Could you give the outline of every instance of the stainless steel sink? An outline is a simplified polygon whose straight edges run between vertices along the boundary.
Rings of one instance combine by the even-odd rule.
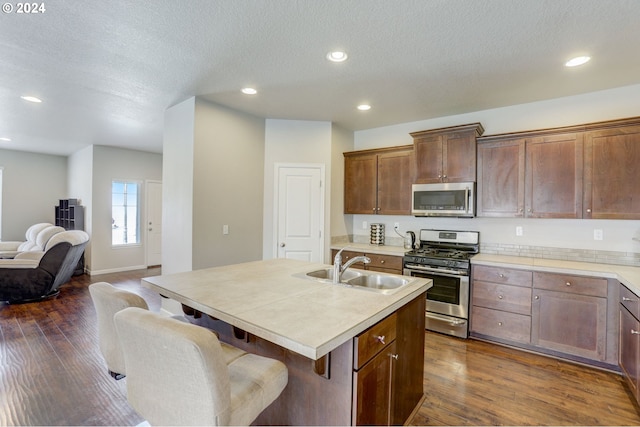
[[[333,268],[327,268],[318,270],[306,273],[307,277],[325,280],[329,281],[333,281]],[[362,274],[353,270],[348,270],[343,273],[342,278],[343,283],[350,279],[357,278]]]
[[[408,284],[410,280],[399,277],[377,274],[372,274],[368,275],[363,275],[345,281],[350,285],[380,290],[390,290],[399,288]]]
[[[411,279],[398,276],[388,275],[355,270],[349,269],[342,274],[342,281],[337,285],[353,287],[355,289],[367,290],[385,294],[391,294],[395,292],[412,281]],[[326,268],[305,273],[299,276],[327,283],[332,283],[333,279],[333,268]]]

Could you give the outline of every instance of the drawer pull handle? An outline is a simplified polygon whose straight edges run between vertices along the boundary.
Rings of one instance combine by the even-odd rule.
[[[385,336],[378,336],[377,335],[376,340],[379,342],[384,345],[385,344],[386,344],[385,340]]]
[[[498,326],[502,326],[504,324],[502,322],[498,322]]]
[[[500,273],[499,272],[499,277],[502,278],[504,278],[504,274]]]
[[[630,299],[632,298],[622,297],[622,301],[625,302],[635,302],[635,300]]]
[[[381,260],[380,263],[383,264],[385,263],[385,260]]]
[[[503,299],[503,295],[498,295],[498,299]]]
[[[571,286],[571,283],[570,282],[566,282],[565,285],[567,286]]]
[[[640,335],[640,331],[637,331],[633,329],[630,330],[632,331],[630,331],[632,335]]]

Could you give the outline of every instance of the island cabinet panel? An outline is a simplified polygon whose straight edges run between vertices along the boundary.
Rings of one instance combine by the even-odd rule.
[[[532,329],[531,344],[547,349],[596,361],[605,361],[607,356],[607,300],[608,288],[606,279],[548,273],[535,272],[533,282]]]
[[[392,409],[393,382],[395,369],[396,345],[395,341],[385,346],[381,352],[354,373],[354,406],[355,410],[353,425],[391,425]]]
[[[493,217],[566,218],[582,218],[583,134],[576,132],[544,135],[520,135],[512,137],[491,138],[484,140],[478,147],[478,216]]]
[[[367,150],[345,153],[344,214],[375,214],[398,215],[411,215],[411,188],[414,178],[413,146],[403,146],[374,150]]]
[[[620,294],[619,317],[620,326],[619,337],[620,348],[619,349],[619,365],[636,400],[640,403],[640,394],[639,390],[640,382],[640,324],[638,312],[640,308],[639,298],[624,286],[620,284]]]
[[[354,368],[359,369],[392,342],[396,339],[396,315],[392,314],[363,333],[354,338],[356,351],[354,353]]]
[[[416,174],[415,183],[466,182],[476,182],[476,138],[485,131],[480,123],[410,133],[414,140]]]
[[[584,190],[584,218],[640,219],[640,167],[640,125],[632,126],[619,126],[608,129],[594,130],[586,133],[585,141]]]

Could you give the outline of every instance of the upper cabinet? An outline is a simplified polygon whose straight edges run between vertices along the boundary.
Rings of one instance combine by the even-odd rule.
[[[582,171],[583,137],[582,133],[559,133],[561,134],[504,136],[484,138],[478,147],[478,216],[497,217],[577,218],[582,217]]]
[[[585,133],[584,192],[584,218],[640,219],[640,141],[640,121],[636,120],[636,124],[620,125],[611,128],[589,131]]]
[[[344,153],[345,163],[344,214],[375,214],[398,215],[411,215],[411,188],[414,178],[413,146],[403,146],[372,150],[367,150]]]
[[[476,182],[476,138],[485,131],[480,123],[473,124],[423,131],[410,133],[414,140],[416,183],[465,182]]]
[[[554,129],[482,137],[478,139],[478,162],[477,215],[484,217],[517,217],[609,219],[640,219],[640,188],[636,183],[640,181],[640,118],[635,118]]]

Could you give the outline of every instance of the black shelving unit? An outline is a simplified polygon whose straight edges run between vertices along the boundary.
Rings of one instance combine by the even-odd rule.
[[[55,225],[62,227],[66,230],[84,230],[84,206],[78,205],[78,199],[59,199],[59,206],[55,206]],[[83,253],[74,272],[74,275],[79,275],[84,274],[84,255]]]

